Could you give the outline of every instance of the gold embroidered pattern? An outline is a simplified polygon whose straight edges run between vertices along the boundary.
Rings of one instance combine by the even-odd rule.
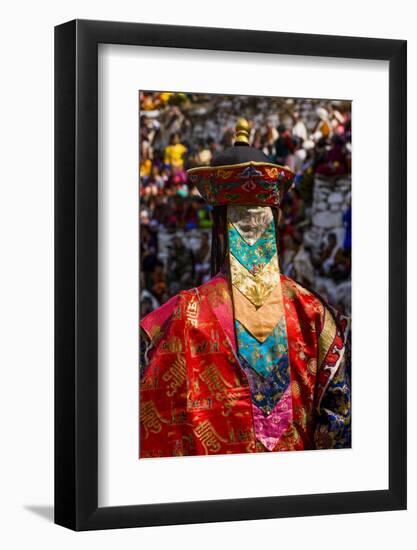
[[[194,430],[195,435],[199,439],[203,446],[205,451],[205,454],[209,454],[209,452],[218,452],[221,448],[221,442],[225,443],[228,441],[220,437],[215,430],[213,426],[209,420],[205,420],[197,426]]]
[[[232,170],[218,169],[216,173],[216,177],[222,179],[227,179],[232,175],[233,171]]]
[[[283,292],[284,296],[293,301],[299,294],[306,296],[313,296],[312,293],[301,285],[298,284],[294,281],[287,279],[283,285]],[[315,307],[317,306],[312,306]]]
[[[241,396],[238,388],[236,392],[230,391],[233,387],[233,385],[226,381],[214,364],[212,364],[205,368],[203,372],[200,374],[200,378],[205,382],[216,401],[223,403],[224,407],[221,414],[227,417]],[[239,380],[235,379],[235,383],[240,386]]]
[[[318,343],[318,366],[320,367],[330,348],[335,338],[336,334],[336,324],[332,314],[326,309],[324,309],[324,325],[322,330],[319,336]]]
[[[172,336],[168,338],[160,345],[161,352],[172,353],[182,352],[182,343],[180,339],[176,336]]]
[[[154,345],[157,344],[162,334],[161,327],[159,324],[154,324],[148,331],[150,339],[151,339]]]
[[[153,401],[147,401],[142,404],[140,414],[140,420],[144,427],[145,431],[145,439],[147,439],[150,433],[159,433],[162,428],[162,423],[167,423],[168,421],[162,418],[157,409]]]
[[[307,369],[310,374],[314,376],[317,372],[317,360],[313,358],[312,358],[308,361],[307,365]]]
[[[219,371],[215,364],[210,364],[212,365],[207,366],[199,376],[208,387],[212,394],[216,396],[220,395],[224,393],[226,388],[232,388],[232,385],[226,381]]]
[[[162,378],[166,382],[168,382],[167,387],[167,391],[166,393],[168,397],[172,397],[183,384],[186,380],[187,372],[186,367],[186,363],[185,358],[180,355],[178,355],[172,366],[164,373]]]
[[[300,386],[297,381],[292,381],[291,384],[291,390],[294,397],[294,398],[298,398],[300,396],[301,392]]]
[[[186,318],[186,323],[191,326],[196,327],[198,326],[198,315],[199,305],[197,296],[192,296],[194,297],[191,297],[187,306],[185,314]]]
[[[232,284],[256,306],[258,307],[262,306],[280,280],[278,261],[276,253],[265,268],[257,274],[253,275],[244,267],[240,263],[232,254],[229,254]]]
[[[219,334],[217,330],[212,329],[210,333],[210,339],[205,340],[201,341],[197,341],[190,340],[190,349],[193,356],[201,354],[215,353],[219,353],[220,349],[220,341]]]
[[[274,178],[278,176],[278,168],[274,167],[270,168],[265,168],[265,170],[267,174],[270,178]]]
[[[231,301],[227,286],[224,282],[219,282],[214,284],[208,285],[201,289],[201,295],[206,296],[209,302],[212,307],[216,307],[223,304]]]

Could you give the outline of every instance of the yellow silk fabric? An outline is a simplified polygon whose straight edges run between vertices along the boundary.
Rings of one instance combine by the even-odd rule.
[[[329,350],[330,346],[334,340],[336,333],[337,329],[335,320],[332,314],[328,310],[324,309],[324,323],[323,328],[319,336],[319,340],[318,345],[319,349],[318,358],[318,366],[320,367]]]
[[[251,303],[257,307],[261,307],[268,298],[273,290],[280,282],[280,274],[278,264],[278,258],[276,253],[268,264],[259,272],[254,276],[231,254],[229,254],[232,285],[236,287]]]

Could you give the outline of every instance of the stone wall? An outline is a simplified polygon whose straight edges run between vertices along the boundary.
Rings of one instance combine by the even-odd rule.
[[[316,176],[314,183],[313,198],[311,210],[311,226],[304,235],[304,243],[310,247],[313,258],[319,259],[322,246],[327,244],[327,238],[330,233],[336,234],[339,247],[343,245],[345,234],[345,228],[343,222],[343,216],[351,202],[351,178],[346,176],[340,177],[334,177]],[[342,305],[345,312],[350,314],[351,308],[351,279],[336,284],[331,278],[316,274],[315,290],[331,303],[337,305]]]
[[[342,246],[345,233],[343,222],[343,215],[350,203],[351,199],[351,178],[346,176],[336,178],[334,177],[316,176],[314,183],[313,200],[311,214],[311,228],[306,232],[305,237],[306,244],[310,245],[313,252],[319,251],[323,243],[327,241],[327,236],[330,232],[336,234],[338,240],[338,244]]]

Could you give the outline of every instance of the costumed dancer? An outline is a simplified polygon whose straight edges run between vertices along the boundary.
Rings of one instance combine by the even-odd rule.
[[[140,458],[149,457],[324,449],[350,447],[350,375],[348,345],[349,321],[326,305],[321,298],[280,272],[277,234],[279,207],[283,197],[293,182],[293,173],[285,167],[270,163],[263,153],[249,145],[249,125],[241,118],[237,123],[235,144],[213,158],[211,165],[189,170],[189,177],[209,204],[213,206],[212,253],[212,279],[199,287],[181,292],[141,320],[140,445]]]

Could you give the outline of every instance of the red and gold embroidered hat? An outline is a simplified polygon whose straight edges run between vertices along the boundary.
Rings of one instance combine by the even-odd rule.
[[[236,136],[234,146],[227,149],[214,157],[210,166],[200,167],[188,170],[190,181],[196,185],[203,198],[210,204],[217,206],[231,204],[272,206],[278,207],[283,196],[293,182],[294,174],[289,168],[270,163],[268,157],[261,151],[249,145],[249,123],[244,119],[239,119],[236,128]]]

